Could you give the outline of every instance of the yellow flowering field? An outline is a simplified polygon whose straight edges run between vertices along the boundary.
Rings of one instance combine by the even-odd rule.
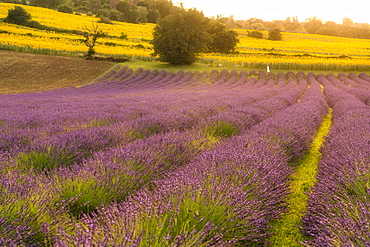
[[[48,49],[60,52],[75,53],[86,53],[87,47],[82,43],[83,37],[75,34],[58,33],[54,32],[41,30],[5,23],[0,23],[0,30],[10,32],[0,34],[0,44],[21,47],[27,47],[37,49]],[[114,25],[99,23],[99,27],[110,36],[120,37],[123,33],[127,35],[128,39],[111,38],[102,38],[98,40],[99,44],[96,47],[96,52],[100,54],[111,55],[138,56],[149,56],[152,52],[151,46],[148,41],[151,39],[154,26],[153,24],[134,24],[119,22],[114,22]],[[38,21],[40,24],[52,27],[71,30],[86,31],[87,28],[91,28],[92,24],[98,22],[99,18],[83,15],[75,15],[63,13],[48,9],[29,6],[19,5],[32,15],[32,20]],[[16,4],[0,3],[0,18],[6,17],[9,9],[13,9]],[[140,44],[139,49],[137,46]]]
[[[4,33],[0,33],[0,44],[19,47],[26,47],[36,49],[48,49],[56,51],[60,53],[86,53],[87,48],[82,41],[83,37],[78,35],[58,33],[38,30],[26,27],[22,28],[12,24],[2,23],[0,30],[11,32],[10,34]],[[133,39],[124,40],[116,38],[104,38],[97,40],[100,42],[96,47],[97,53],[109,55],[128,56],[149,56],[152,51],[149,43]],[[141,44],[144,48],[137,48],[137,44]],[[115,43],[115,47],[111,45]]]
[[[5,3],[0,3],[0,18],[6,17],[9,9],[13,9],[15,5],[16,6],[20,6],[26,10],[32,16],[32,20],[37,21],[43,25],[59,28],[74,30],[84,31],[86,27],[91,27],[91,23],[97,22],[99,18],[90,16],[82,15],[77,15],[62,13],[51,9]],[[140,39],[144,38],[149,39],[152,37],[152,31],[155,25],[153,24],[135,24],[119,22],[114,22],[113,20],[114,25],[106,24],[99,24],[103,31],[107,33],[112,36],[120,36],[123,32],[128,34],[129,38],[135,38]]]
[[[240,42],[237,47],[238,54],[225,55],[208,53],[202,55],[201,62],[213,64],[233,65],[247,67],[263,67],[267,65],[278,67],[282,69],[296,67],[300,69],[324,69],[329,66],[332,70],[338,67],[350,70],[354,68],[364,69],[360,66],[370,66],[370,40],[297,33],[282,33],[283,41],[273,41],[267,40],[268,32],[263,30],[264,39],[255,39],[247,36],[248,31],[244,29],[235,29],[239,34]],[[153,51],[150,42],[155,24],[133,24],[113,21],[113,25],[100,23],[99,27],[111,37],[99,39],[96,48],[97,54],[108,55],[150,58]],[[80,41],[84,38],[79,35],[62,33],[40,30],[4,23],[0,23],[0,45],[29,48],[42,50],[47,49],[60,53],[85,54],[88,48]],[[71,30],[85,31],[94,23],[98,22],[99,18],[92,16],[68,14],[44,8],[19,5],[30,13],[33,20],[47,26]],[[13,9],[16,4],[0,3],[0,18],[6,17],[9,9]],[[122,34],[126,34],[128,38],[124,39],[119,38]]]
[[[264,35],[265,39],[260,39],[252,38],[247,36],[248,31],[244,29],[236,29],[239,34],[240,43],[238,45],[239,54],[226,55],[214,54],[205,54],[204,58],[215,63],[262,68],[268,65],[280,69],[297,69],[334,70],[338,69],[345,70],[370,70],[370,40],[338,37],[310,34],[282,32],[283,41],[275,41],[267,40],[268,35],[268,31],[261,31]]]
[[[265,39],[258,39],[247,37],[247,30],[243,29],[236,29],[240,34],[239,39],[240,37],[239,49],[243,51],[254,52],[261,52],[263,49],[277,52],[290,53],[294,54],[299,53],[305,53],[323,55],[337,55],[360,56],[370,56],[370,40],[366,39],[359,39],[339,37],[312,34],[294,33],[282,32],[283,37],[283,41],[272,41]],[[268,32],[263,30],[264,37],[268,38]]]
[[[351,58],[329,58],[304,56],[300,57],[287,55],[283,56],[277,56],[262,54],[238,55],[204,54],[203,59],[217,66],[226,66],[249,67],[264,69],[267,65],[273,69],[302,70],[306,69],[313,70],[333,70],[356,71],[368,71],[370,68],[370,59],[361,57],[355,59]]]
[[[56,51],[60,53],[66,52],[79,54],[80,53],[85,53],[87,49],[85,45],[76,39],[61,38],[57,39],[52,39],[47,37],[20,35],[14,34],[10,35],[6,34],[0,34],[0,44],[21,47],[27,47],[37,49],[48,49]],[[138,49],[134,46],[128,47],[114,47],[107,45],[101,44],[96,47],[97,53],[110,55],[114,54],[124,56],[149,56],[152,50],[148,49]]]

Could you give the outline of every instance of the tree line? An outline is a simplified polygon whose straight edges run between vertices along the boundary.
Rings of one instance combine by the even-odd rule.
[[[174,5],[172,1],[164,0],[5,0],[2,2],[14,3],[48,8],[58,10],[58,11],[72,14],[73,13],[77,14],[82,13],[89,15],[94,15],[103,19],[109,23],[110,20],[134,23],[157,23],[159,18],[163,18],[172,13],[177,11],[181,8]]]
[[[285,20],[264,21],[261,19],[255,18],[251,18],[247,20],[235,20],[231,17],[224,17],[224,23],[227,23],[228,27],[233,28],[243,28],[252,30],[256,31],[269,30],[276,28],[282,31],[314,34],[334,36],[341,37],[370,39],[370,24],[366,23],[355,23],[349,18],[344,18],[342,24],[334,23],[336,22],[330,21],[324,22],[316,17],[309,18],[303,22],[299,22],[297,17],[289,17]]]
[[[103,22],[110,23],[110,20],[117,21],[122,21],[132,23],[157,23],[160,19],[177,12],[182,9],[181,5],[176,7],[171,0],[1,0],[4,2],[23,4],[54,9],[68,13],[84,13],[90,15],[94,15],[102,18]],[[282,31],[315,34],[354,38],[363,38],[370,39],[370,24],[364,23],[354,23],[350,18],[344,18],[342,25],[331,21],[324,22],[316,17],[313,17],[303,22],[299,22],[297,17],[289,17],[285,20],[264,21],[257,18],[251,18],[247,20],[236,20],[232,17],[226,17],[218,16],[215,19],[221,20],[229,28],[245,28],[257,31],[251,35],[259,36],[258,31],[265,30],[269,30],[278,29]]]

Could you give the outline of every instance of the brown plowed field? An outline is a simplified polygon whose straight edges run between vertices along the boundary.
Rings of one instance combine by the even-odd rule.
[[[101,75],[111,67],[114,65],[110,62],[94,61],[89,61],[79,58],[66,57],[49,55],[42,55],[0,50],[0,94],[8,94],[41,91],[65,87],[81,85],[86,83]]]

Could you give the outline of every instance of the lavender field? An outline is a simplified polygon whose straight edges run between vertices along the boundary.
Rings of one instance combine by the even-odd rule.
[[[293,226],[303,237],[297,237],[295,246],[370,246],[370,76],[364,73],[331,75],[298,72],[272,73],[249,71],[173,72],[139,69],[135,71],[127,67],[117,66],[103,76],[84,86],[32,93],[0,95],[0,246],[284,246],[289,236],[279,239],[273,238],[279,230],[276,222],[284,215],[293,215],[289,199],[292,195],[292,176],[299,167],[308,173],[302,160],[312,147],[319,129],[327,127],[328,133],[319,147],[320,153],[311,185],[301,182],[301,194],[308,198],[297,201],[304,206],[298,224]],[[323,125],[325,117],[331,120]]]

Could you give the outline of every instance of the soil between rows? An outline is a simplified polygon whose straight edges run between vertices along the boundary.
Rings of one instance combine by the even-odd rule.
[[[40,91],[72,86],[76,86],[84,84],[98,77],[114,65],[112,62],[100,61],[90,61],[79,58],[68,57],[49,55],[34,54],[1,50],[0,51],[0,94],[9,94]]]

